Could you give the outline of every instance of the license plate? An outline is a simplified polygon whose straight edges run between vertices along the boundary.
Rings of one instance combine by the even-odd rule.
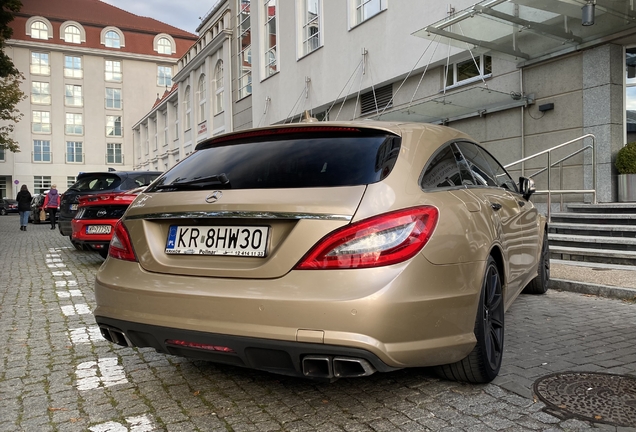
[[[110,234],[111,232],[112,227],[109,225],[90,225],[86,227],[86,233],[89,234]]]
[[[169,254],[188,254],[234,256],[257,257],[265,257],[269,231],[269,227],[245,226],[225,226],[203,227],[180,226],[172,225],[169,230],[165,252]]]
[[[76,211],[78,208],[78,204],[71,204],[70,207],[70,211]]]

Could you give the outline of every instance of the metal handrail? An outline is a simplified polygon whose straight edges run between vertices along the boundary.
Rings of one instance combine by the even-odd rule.
[[[511,163],[504,166],[506,169],[545,154],[548,155],[548,165],[528,177],[531,178],[548,170],[548,186],[547,190],[536,191],[537,194],[547,194],[547,217],[549,223],[551,220],[551,212],[552,194],[559,194],[561,197],[561,210],[563,205],[563,194],[584,194],[588,193],[593,195],[593,203],[597,204],[597,198],[596,153],[596,142],[594,134],[587,134],[577,138],[566,142]],[[592,175],[593,189],[562,189],[563,183],[563,162],[568,159],[582,152],[592,149],[591,155],[592,161]],[[586,139],[587,138],[592,138],[592,144],[584,147],[565,157],[552,164],[552,152],[566,146]],[[551,168],[560,164],[560,189],[556,190],[552,190],[551,183]]]

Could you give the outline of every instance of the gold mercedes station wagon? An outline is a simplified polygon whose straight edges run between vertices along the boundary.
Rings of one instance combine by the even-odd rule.
[[[163,353],[252,368],[286,375],[326,379],[363,376],[410,367],[433,366],[443,378],[479,383],[492,381],[500,369],[504,347],[504,312],[520,292],[545,293],[550,278],[546,220],[529,200],[534,188],[532,180],[521,177],[518,185],[492,155],[468,136],[449,127],[409,123],[309,121],[224,134],[198,144],[195,152],[158,178],[132,203],[114,230],[108,257],[96,275],[94,315],[104,337],[115,344],[133,347],[151,347]]]

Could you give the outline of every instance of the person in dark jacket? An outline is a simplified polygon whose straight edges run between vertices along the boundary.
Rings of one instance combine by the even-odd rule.
[[[27,185],[22,185],[20,190],[17,195],[16,200],[18,203],[18,207],[20,223],[20,231],[26,231],[28,223],[31,207],[30,207],[32,196],[28,189]]]
[[[56,214],[59,207],[60,201],[60,196],[56,188],[56,185],[54,184],[46,195],[43,207],[49,214],[50,219],[51,223],[51,230],[55,229],[56,218]]]

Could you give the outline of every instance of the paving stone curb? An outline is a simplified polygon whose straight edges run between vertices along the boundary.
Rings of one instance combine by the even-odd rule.
[[[636,301],[636,289],[635,289],[604,285],[559,279],[550,279],[550,289],[584,294],[588,294],[615,299]]]

